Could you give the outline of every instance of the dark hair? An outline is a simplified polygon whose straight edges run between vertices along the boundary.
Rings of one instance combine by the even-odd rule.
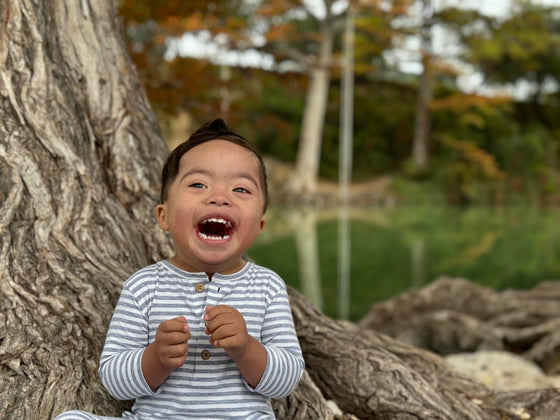
[[[194,147],[213,140],[223,140],[231,142],[244,148],[252,152],[258,158],[260,169],[259,177],[265,200],[264,207],[265,212],[268,204],[268,189],[266,171],[262,157],[256,147],[249,141],[242,136],[232,131],[226,122],[222,118],[218,118],[206,123],[192,134],[186,141],[182,143],[173,150],[167,159],[163,167],[160,199],[162,204],[167,198],[168,190],[169,186],[174,180],[178,174],[180,160],[183,155]]]

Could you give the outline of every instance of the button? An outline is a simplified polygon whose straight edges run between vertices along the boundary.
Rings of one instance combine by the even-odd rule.
[[[210,352],[208,350],[204,350],[201,352],[201,356],[203,360],[206,360],[210,358]]]
[[[196,292],[200,293],[200,292],[204,291],[204,284],[202,283],[197,283],[195,286],[195,288]]]

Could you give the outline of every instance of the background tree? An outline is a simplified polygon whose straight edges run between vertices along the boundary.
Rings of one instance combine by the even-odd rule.
[[[530,2],[499,19],[446,3],[446,8],[435,11],[432,18],[432,31],[444,28],[447,39],[456,39],[459,53],[433,51],[425,67],[432,75],[430,102],[421,101],[425,106],[417,107],[419,87],[428,87],[413,75],[400,71],[396,62],[387,59],[389,52],[397,46],[403,47],[403,38],[419,32],[418,20],[402,24],[413,2],[406,0],[383,2],[372,0],[356,2],[356,29],[355,98],[360,107],[355,107],[354,147],[354,180],[365,180],[389,175],[405,186],[416,182],[418,174],[410,158],[415,136],[420,139],[421,126],[430,127],[429,157],[433,164],[420,178],[426,191],[467,191],[462,199],[450,197],[448,201],[470,203],[509,199],[516,194],[531,195],[537,200],[556,195],[558,174],[557,109],[554,58],[556,54],[554,8],[537,7]],[[301,1],[279,2],[249,2],[245,1],[193,2],[186,5],[162,0],[148,5],[124,1],[121,8],[125,21],[132,55],[167,139],[172,137],[168,127],[181,120],[179,139],[184,139],[192,124],[200,123],[220,113],[254,139],[264,153],[291,165],[297,162],[308,92],[310,63],[316,61],[321,38],[317,18]],[[335,181],[338,173],[339,68],[338,62],[341,38],[337,35],[333,39],[330,75],[320,147],[314,155],[319,160],[318,176]],[[494,92],[482,95],[465,91],[459,82],[463,65],[483,70],[487,82],[501,78],[500,87],[533,77],[525,70],[521,79],[506,71],[514,56],[517,61],[511,67],[522,69],[538,66],[545,67],[537,107],[532,99],[507,98]],[[479,171],[479,167],[450,144],[455,141],[468,142],[493,158],[504,176],[495,178]],[[215,56],[196,56],[205,49],[198,47],[189,54],[183,50],[188,43],[178,41],[197,37],[206,42],[207,50],[218,48],[222,57],[236,50],[239,61],[226,65]],[[260,57],[262,67],[247,66],[243,53]],[[428,124],[414,124],[416,114],[430,116]],[[500,56],[510,57],[501,61],[503,71],[492,71]],[[534,11],[522,18],[515,18],[525,9]],[[339,34],[337,17],[332,29]],[[551,51],[546,58],[536,51]],[[401,200],[407,200],[404,188]]]
[[[141,81],[146,87],[148,96],[164,128],[169,126],[169,120],[188,111],[189,115],[196,120],[207,121],[209,116],[222,112],[225,118],[237,120],[233,114],[221,110],[220,103],[223,98],[221,91],[226,87],[231,90],[239,78],[238,73],[224,78],[224,68],[214,63],[208,58],[194,58],[205,54],[203,46],[192,47],[191,56],[184,56],[184,51],[178,47],[188,34],[192,41],[198,39],[211,43],[218,37],[224,39],[223,43],[244,43],[246,39],[242,1],[230,0],[214,1],[172,2],[163,0],[144,3],[128,0],[120,2],[119,10],[125,25],[129,50],[133,60],[138,69]]]
[[[134,2],[124,2],[121,10],[126,19],[134,59],[148,87],[148,94],[155,108],[171,114],[187,110],[195,119],[207,118],[209,112],[222,112],[219,105],[219,87],[229,91],[234,100],[226,115],[237,126],[241,126],[253,135],[262,150],[294,163],[297,174],[291,185],[293,190],[314,190],[320,169],[321,153],[327,149],[327,168],[337,150],[329,151],[339,142],[330,132],[337,132],[338,118],[325,122],[330,107],[340,107],[334,101],[338,92],[340,37],[345,10],[333,9],[334,1],[322,2],[318,9],[300,0],[289,1],[249,2],[219,2],[218,6],[208,7],[204,6],[197,12],[188,7],[165,6],[166,15],[158,11],[150,12],[150,7],[139,6]],[[372,61],[379,58],[382,50],[391,44],[395,31],[390,25],[391,19],[406,12],[407,1],[381,2],[373,0],[360,2],[356,7],[360,14],[357,25],[360,46],[357,52],[357,71],[362,74],[376,68]],[[181,43],[181,36],[196,36],[208,32],[207,43],[220,41],[226,51],[233,51],[240,55],[248,51],[258,51],[263,59],[271,59],[271,67],[260,68],[242,67],[241,63],[229,67],[226,81],[218,76],[223,73],[217,60],[188,58],[197,52],[183,50],[171,60],[163,59],[173,37],[175,46]],[[323,144],[325,125],[330,145]],[[188,75],[198,82],[192,88]]]
[[[305,195],[309,193],[315,193],[318,178],[323,131],[329,90],[331,69],[333,65],[332,58],[335,33],[335,15],[332,9],[334,1],[330,0],[323,0],[324,17],[317,18],[318,32],[316,36],[317,50],[315,56],[306,63],[308,78],[308,85],[301,127],[297,157],[295,165],[295,172],[291,187],[297,195]],[[311,12],[309,16],[315,16]]]
[[[505,19],[493,22],[482,30],[475,33],[469,32],[467,28],[462,29],[463,39],[469,48],[465,51],[465,58],[482,72],[487,83],[496,86],[513,86],[525,83],[531,117],[539,119],[545,124],[550,125],[550,116],[543,107],[547,100],[546,96],[560,84],[560,20],[558,16],[560,8],[537,5],[524,0],[515,0],[510,15]]]
[[[515,1],[510,13],[499,19],[493,19],[473,11],[450,8],[444,12],[444,17],[465,48],[461,55],[464,61],[480,71],[486,83],[499,91],[491,96],[481,97],[489,106],[484,113],[493,119],[484,117],[472,119],[473,114],[463,114],[462,120],[470,119],[470,124],[480,129],[472,131],[471,140],[493,157],[503,176],[496,178],[502,186],[498,187],[509,196],[521,193],[537,201],[558,191],[558,123],[552,116],[556,108],[559,82],[560,64],[558,7],[547,7],[526,1]],[[487,134],[493,134],[483,139],[481,128]],[[447,128],[447,138],[455,134]],[[476,196],[471,185],[471,197]],[[509,92],[509,99],[505,98],[504,92]]]
[[[431,132],[431,117],[430,108],[433,97],[434,58],[432,35],[434,23],[433,17],[434,13],[432,2],[431,0],[422,0],[421,23],[419,32],[420,38],[420,54],[422,69],[418,83],[418,95],[416,109],[414,133],[412,148],[412,160],[417,169],[421,172],[426,170],[428,165],[428,143]]]

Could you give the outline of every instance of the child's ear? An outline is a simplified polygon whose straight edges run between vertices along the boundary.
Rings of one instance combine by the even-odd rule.
[[[167,221],[166,208],[165,204],[160,204],[156,206],[156,217],[161,228],[165,230],[168,230],[168,225]]]
[[[266,223],[265,219],[261,219],[260,224],[260,228],[259,233],[261,233],[262,232],[264,228]]]

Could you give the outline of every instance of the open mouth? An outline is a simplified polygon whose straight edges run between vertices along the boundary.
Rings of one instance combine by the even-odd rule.
[[[226,219],[220,218],[209,218],[201,221],[198,225],[198,236],[203,239],[212,240],[222,240],[230,238],[233,231],[233,227],[232,222]]]

